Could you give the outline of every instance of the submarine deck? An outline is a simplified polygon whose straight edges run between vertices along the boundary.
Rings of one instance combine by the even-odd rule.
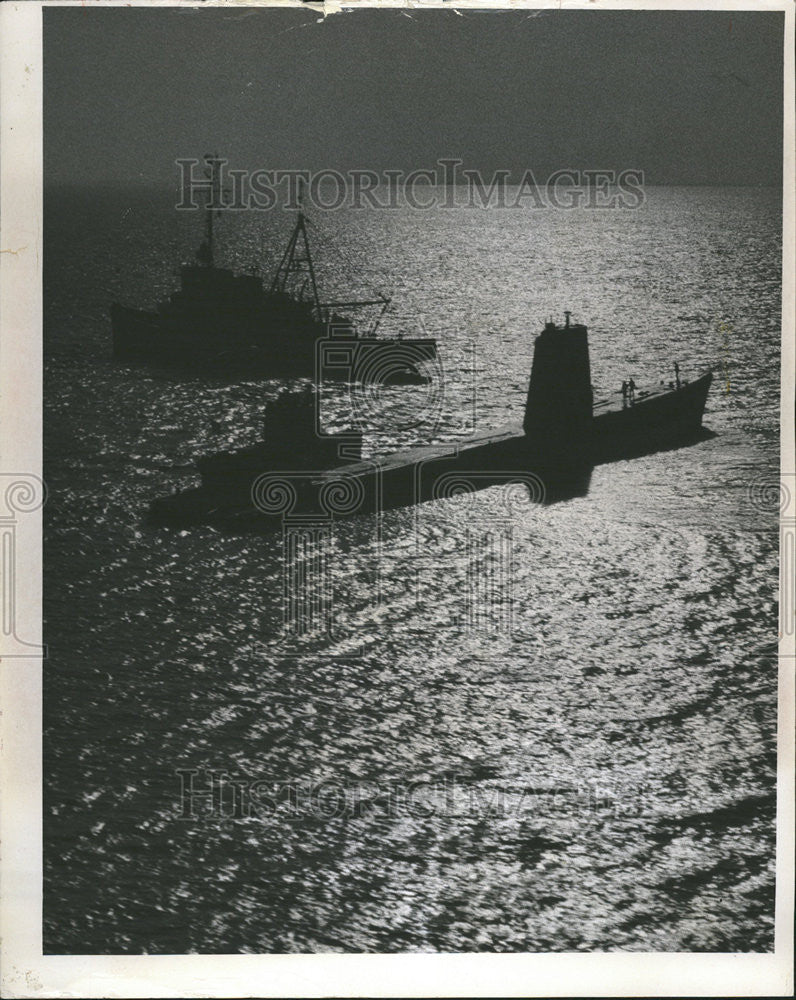
[[[514,423],[477,434],[459,443],[454,441],[437,444],[417,446],[385,457],[345,464],[318,474],[314,481],[320,484],[346,476],[359,477],[368,475],[378,469],[381,474],[392,472],[427,461],[434,460],[477,458],[479,454],[493,453],[497,450],[511,452],[513,443],[525,438],[522,423]],[[621,391],[595,400],[593,404],[593,414],[595,418],[612,417],[621,419],[621,415],[627,414],[628,420],[632,420],[632,415],[641,413],[649,403],[664,402],[669,398],[673,400],[688,390],[697,391],[700,382],[708,378],[707,374],[689,383],[682,383],[679,389],[665,387],[644,389],[636,391],[634,403],[624,403]]]
[[[516,439],[524,436],[521,424],[515,424],[470,437],[460,444],[454,441],[437,444],[422,445],[391,454],[383,458],[377,458],[346,464],[337,468],[319,473],[317,481],[321,482],[328,479],[338,479],[343,475],[357,476],[372,472],[376,466],[383,472],[387,472],[412,465],[428,459],[443,459],[460,455],[464,452],[476,450],[484,446],[491,446]]]
[[[414,447],[382,458],[351,462],[321,471],[295,471],[296,481],[285,494],[290,516],[316,515],[318,509],[339,514],[370,513],[441,498],[462,473],[480,488],[510,481],[526,481],[533,496],[550,499],[582,495],[589,488],[586,467],[644,454],[696,440],[713,374],[709,372],[677,389],[638,391],[634,404],[624,403],[620,393],[594,401],[590,462],[585,464],[566,449],[561,458],[536,450],[518,422],[482,433],[464,441]],[[163,526],[214,523],[231,530],[248,530],[284,514],[279,501],[267,491],[270,478],[289,479],[292,473],[270,467],[242,490],[240,480],[205,485],[155,501],[150,510],[150,522]],[[340,491],[347,480],[350,488]]]

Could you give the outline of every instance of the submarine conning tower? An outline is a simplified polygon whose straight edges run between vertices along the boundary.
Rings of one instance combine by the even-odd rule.
[[[284,390],[266,406],[264,427],[266,444],[271,454],[285,454],[291,463],[307,464],[320,463],[319,468],[325,468],[339,463],[339,449],[342,444],[346,447],[346,456],[349,461],[361,460],[362,433],[355,429],[330,434],[320,429],[318,409],[320,396],[316,387],[308,385],[298,390]]]
[[[563,328],[550,320],[535,341],[534,354],[523,428],[533,451],[558,464],[567,464],[588,459],[593,415],[593,396],[591,384],[587,326],[570,322],[571,313],[567,310]]]

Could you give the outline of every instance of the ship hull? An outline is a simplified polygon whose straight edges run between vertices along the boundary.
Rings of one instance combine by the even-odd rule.
[[[373,381],[399,367],[434,360],[436,356],[436,342],[429,338],[396,339],[339,335],[328,337],[329,328],[324,324],[299,316],[269,322],[257,315],[235,319],[235,323],[227,325],[223,319],[208,322],[207,317],[175,318],[114,304],[111,308],[113,359],[122,364],[142,364],[166,369],[176,373],[273,378],[305,377],[355,381]],[[330,345],[339,354],[341,348],[348,361],[343,365],[324,365],[323,345]]]

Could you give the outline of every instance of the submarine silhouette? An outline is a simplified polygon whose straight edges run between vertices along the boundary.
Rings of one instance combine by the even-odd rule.
[[[713,373],[708,371],[689,383],[678,378],[667,387],[635,391],[635,386],[617,396],[594,400],[591,382],[587,327],[571,322],[567,311],[563,327],[549,320],[536,341],[523,423],[488,431],[459,444],[418,447],[377,460],[361,459],[362,436],[355,432],[327,435],[317,433],[315,396],[312,390],[284,394],[266,410],[266,442],[242,451],[218,454],[199,460],[202,486],[154,501],[147,518],[152,525],[180,527],[207,523],[228,531],[253,530],[284,521],[371,514],[509,482],[524,484],[533,501],[546,502],[586,494],[593,466],[693,443],[703,435],[702,418]]]

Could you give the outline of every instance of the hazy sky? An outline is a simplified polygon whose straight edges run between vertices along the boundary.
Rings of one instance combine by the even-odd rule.
[[[432,167],[438,157],[455,156],[481,171],[532,169],[538,182],[555,169],[643,169],[648,183],[778,184],[781,178],[783,14],[762,12],[550,12],[358,11],[321,20],[310,9],[44,8],[46,181],[176,181],[175,159],[216,150],[240,168],[373,169]]]

